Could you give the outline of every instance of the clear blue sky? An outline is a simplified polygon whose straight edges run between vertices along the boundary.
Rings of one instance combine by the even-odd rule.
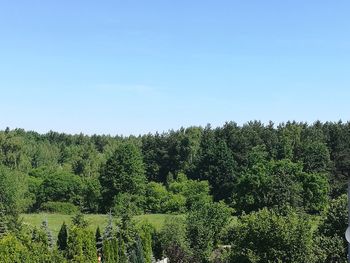
[[[245,1],[166,0],[114,1],[28,1],[2,0],[0,6],[0,129],[19,127],[40,132],[52,130],[73,133],[86,133],[135,134],[166,130],[183,126],[212,124],[213,126],[222,125],[225,121],[233,120],[241,124],[253,119],[278,122],[292,120],[312,122],[316,120],[347,121],[350,115],[350,0],[326,1],[327,0]]]

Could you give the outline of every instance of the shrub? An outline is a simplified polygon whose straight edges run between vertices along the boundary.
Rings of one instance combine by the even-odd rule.
[[[231,210],[227,205],[222,202],[210,202],[206,203],[198,204],[190,210],[187,216],[186,221],[186,226],[187,236],[189,243],[191,249],[196,260],[203,262],[208,262],[208,260],[214,247],[218,244],[220,234],[225,226],[229,223],[231,214]]]
[[[66,202],[56,202],[51,201],[43,203],[40,207],[40,210],[43,211],[52,213],[69,214],[67,215],[73,214],[78,212],[78,208],[74,205],[72,203]]]
[[[163,204],[163,211],[169,213],[182,213],[185,211],[186,207],[186,199],[183,195],[179,194],[172,194],[168,197],[170,198]]]
[[[346,253],[347,249],[347,245],[344,241],[344,238],[336,235],[332,237],[322,236],[316,236],[315,240],[314,249],[314,255],[315,261],[313,262],[322,263],[346,263],[347,261]]]
[[[153,213],[162,213],[163,211],[163,204],[165,203],[169,196],[169,194],[167,190],[161,183],[151,182],[147,184],[146,193],[146,202],[145,207],[146,205],[146,210]]]
[[[347,242],[344,235],[348,224],[347,197],[346,195],[342,195],[336,199],[332,200],[329,207],[325,213],[324,217],[319,226],[318,235],[315,239],[316,246],[315,247],[316,250],[315,253],[317,257],[317,262],[325,262],[329,263],[338,262],[346,262],[347,248]]]
[[[142,213],[143,211],[142,209],[144,200],[141,196],[129,194],[130,193],[121,193],[116,196],[115,195],[114,204],[114,213],[117,215],[122,215],[126,213],[126,211],[127,211],[133,215],[137,215]]]
[[[284,262],[286,263],[291,262],[295,263],[312,262],[312,233],[311,224],[309,220],[303,216],[301,216],[292,210],[288,210],[282,215],[278,211],[265,209],[241,217],[237,225],[233,226],[232,231],[229,235],[231,240],[232,248],[231,262]]]
[[[170,262],[186,262],[190,257],[190,253],[189,244],[186,235],[186,223],[184,219],[180,218],[168,218],[165,223],[161,231],[158,236],[158,240],[160,241],[162,249],[165,255],[169,258]]]
[[[74,226],[70,229],[69,234],[67,248],[67,253],[68,259],[73,262],[80,263],[91,263],[96,262],[96,256],[97,254],[94,234],[86,228],[78,226]]]
[[[83,188],[82,185],[82,181],[80,177],[69,172],[62,170],[56,172],[52,174],[47,175],[40,186],[37,196],[37,203],[40,205],[46,202],[51,201],[70,202],[76,204],[80,204],[82,196],[81,196]]]

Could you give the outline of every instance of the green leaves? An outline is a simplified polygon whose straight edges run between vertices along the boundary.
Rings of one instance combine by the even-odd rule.
[[[18,216],[20,212],[24,211],[30,202],[26,197],[28,189],[27,186],[27,182],[24,174],[20,172],[9,169],[0,164],[0,208],[6,219],[6,228],[12,230],[20,228],[19,220]]]
[[[187,236],[189,241],[189,245],[192,251],[194,257],[198,259],[202,262],[207,262],[214,247],[218,242],[219,235],[222,230],[226,224],[228,224],[231,214],[231,209],[226,206],[223,202],[216,203],[210,202],[205,203],[199,203],[190,210],[187,216],[186,222]]]
[[[38,204],[49,201],[55,201],[70,202],[76,205],[80,205],[81,201],[82,187],[82,181],[80,177],[71,173],[67,171],[61,170],[47,175],[44,179],[40,187],[37,199]]]
[[[327,204],[328,200],[329,185],[327,177],[323,174],[307,173],[303,172],[302,167],[300,163],[294,163],[287,159],[285,160],[264,162],[255,164],[246,170],[239,179],[235,188],[235,192],[233,198],[233,205],[240,213],[244,212],[248,213],[252,211],[256,211],[265,207],[275,207],[282,209],[287,206],[291,206],[295,208],[302,208],[309,212],[321,212]]]
[[[106,211],[112,207],[114,197],[119,193],[127,193],[135,195],[141,195],[144,193],[146,180],[144,167],[140,150],[134,145],[130,143],[126,143],[119,146],[112,156],[108,159],[99,179],[102,187],[103,187],[102,194],[104,209]]]
[[[298,263],[309,262],[312,257],[312,230],[310,221],[291,210],[287,210],[283,215],[273,210],[263,209],[261,210],[241,217],[238,222],[229,233],[232,246],[231,262],[257,262],[261,263],[274,262],[289,262]]]

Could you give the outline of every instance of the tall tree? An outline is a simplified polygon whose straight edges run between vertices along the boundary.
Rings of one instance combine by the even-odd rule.
[[[208,126],[203,132],[201,144],[196,164],[196,169],[192,173],[192,177],[202,180],[208,180],[212,188],[212,192],[215,200],[224,200],[228,201],[232,194],[234,184],[237,179],[236,172],[236,163],[234,160],[232,153],[223,139],[216,139],[214,133]]]
[[[215,203],[210,202],[206,203],[199,204],[190,211],[186,219],[187,235],[189,242],[190,247],[195,258],[201,262],[208,262],[211,253],[213,249],[217,244],[219,235],[223,228],[229,221],[231,215],[231,211],[223,202]]]
[[[112,206],[114,197],[119,193],[128,193],[136,195],[141,195],[144,193],[146,180],[143,162],[140,150],[133,144],[129,143],[126,143],[119,146],[112,156],[107,161],[101,173],[100,180],[102,188],[102,197],[103,201],[102,203],[104,211],[108,211]]]
[[[27,183],[25,175],[21,172],[15,171],[1,165],[0,166],[0,206],[3,212],[7,219],[7,227],[11,230],[18,229],[21,225],[19,219],[19,213],[24,210],[27,204],[27,200],[25,196],[27,192]]]

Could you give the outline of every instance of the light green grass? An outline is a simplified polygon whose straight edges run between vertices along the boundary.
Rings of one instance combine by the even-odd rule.
[[[57,236],[59,230],[63,222],[69,225],[71,224],[72,215],[67,215],[52,213],[34,213],[30,214],[22,214],[21,216],[23,219],[23,223],[29,225],[33,227],[40,227],[41,223],[47,218],[49,228],[52,232],[54,236]],[[144,214],[146,215],[135,216],[134,219],[136,224],[143,222],[147,222],[151,224],[158,230],[160,230],[164,224],[167,218],[176,217],[184,217],[181,215],[157,214]],[[85,217],[89,224],[89,228],[94,232],[99,225],[102,232],[107,224],[108,220],[108,215],[96,214],[86,214]]]

